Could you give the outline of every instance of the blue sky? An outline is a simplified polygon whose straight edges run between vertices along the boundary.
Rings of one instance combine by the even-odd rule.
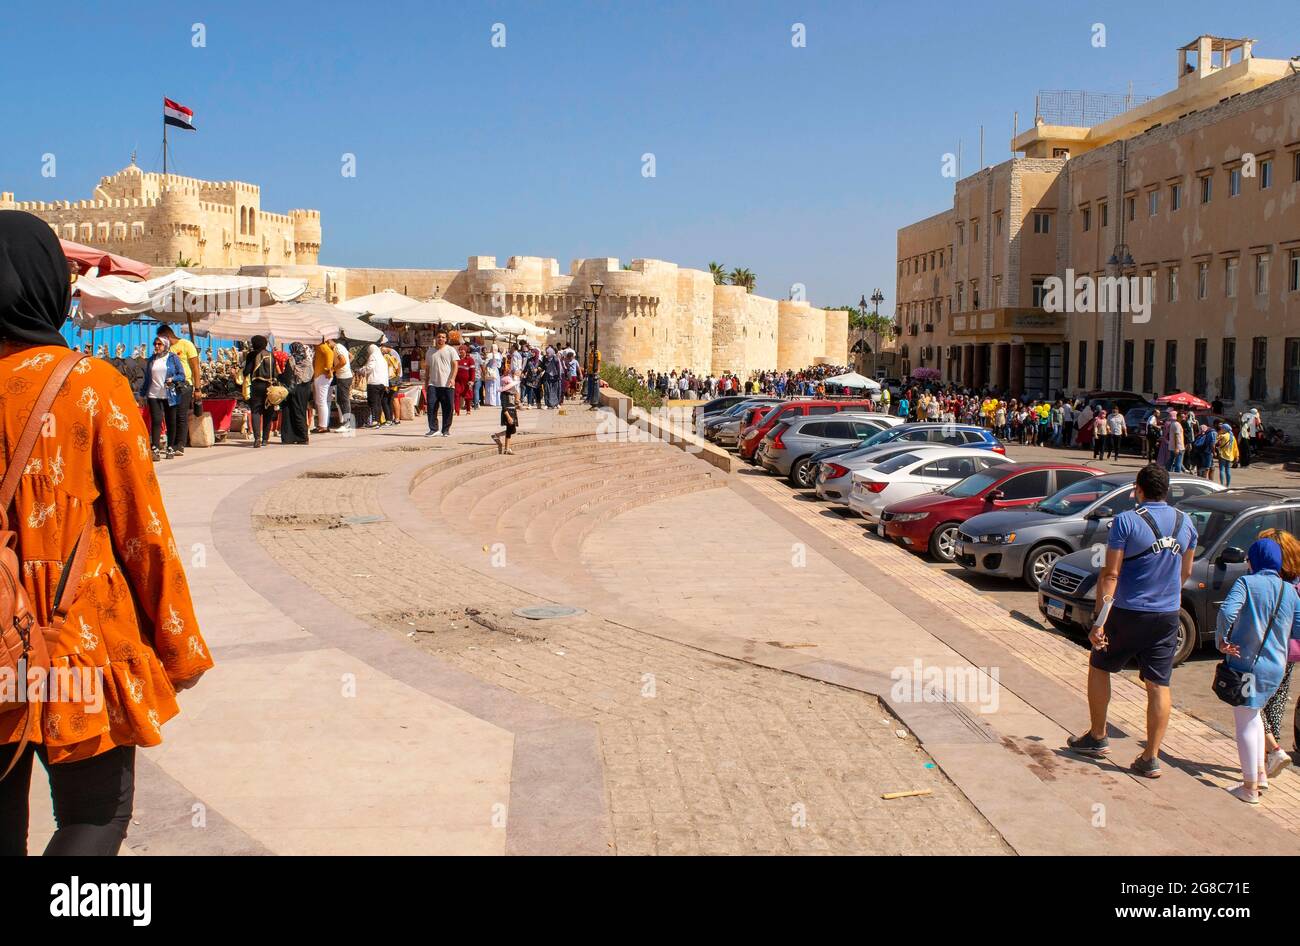
[[[319,207],[325,227],[323,262],[355,266],[460,267],[470,254],[556,256],[563,271],[576,256],[657,257],[701,268],[712,260],[753,269],[763,295],[782,297],[798,282],[816,304],[849,304],[879,285],[893,312],[895,231],[950,204],[952,182],[940,175],[941,158],[963,139],[965,172],[977,169],[980,124],[985,126],[987,164],[1007,159],[1014,110],[1028,125],[1037,88],[1162,93],[1174,84],[1175,49],[1202,32],[1256,38],[1261,57],[1300,55],[1300,23],[1293,0],[1278,2],[908,2],[531,2],[145,2],[116,5],[10,0],[1,34],[0,187],[28,200],[87,198],[98,178],[125,165],[133,148],[145,170],[160,170],[162,95],[194,108],[198,133],[173,132],[173,170],[193,176],[260,183],[264,210]],[[1092,46],[1092,23],[1106,26],[1106,48]],[[57,157],[57,177],[41,177],[46,152]],[[344,153],[356,155],[356,177],[340,174]],[[806,48],[791,46],[795,23],[806,25]],[[505,24],[505,48],[491,46],[494,23]],[[642,154],[655,154],[655,177],[642,176]],[[191,45],[195,22],[206,28],[206,47]]]

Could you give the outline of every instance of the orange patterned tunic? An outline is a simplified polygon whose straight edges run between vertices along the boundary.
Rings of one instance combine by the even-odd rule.
[[[50,645],[53,668],[101,676],[100,696],[53,693],[50,702],[34,705],[30,723],[31,741],[45,743],[50,763],[76,761],[125,745],[150,746],[161,743],[161,726],[179,711],[172,683],[189,680],[213,665],[196,621],[181,558],[169,526],[153,466],[147,433],[128,380],[106,362],[87,357],[77,364],[53,405],[48,435],[38,437],[9,511],[26,588],[40,624],[48,625],[61,575],[88,513],[96,522],[83,576],[59,639]],[[35,345],[0,356],[0,431],[6,456],[11,454],[43,383],[66,349]],[[0,715],[0,744],[21,739],[23,710]]]

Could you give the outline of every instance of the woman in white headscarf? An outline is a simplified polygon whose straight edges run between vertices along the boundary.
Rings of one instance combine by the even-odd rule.
[[[492,344],[484,359],[485,373],[485,398],[488,406],[500,406],[502,356],[495,344]]]

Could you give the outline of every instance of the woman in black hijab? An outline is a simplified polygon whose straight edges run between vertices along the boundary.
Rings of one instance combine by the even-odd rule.
[[[33,215],[19,211],[2,211],[0,215],[0,337],[24,345],[54,345],[68,347],[60,329],[70,314],[71,294],[70,269],[59,242],[48,225]]]
[[[307,444],[309,440],[309,429],[307,421],[307,407],[311,397],[313,370],[313,359],[302,342],[293,342],[290,347],[290,356],[280,377],[280,383],[286,387],[289,393],[282,407],[281,444]]]
[[[0,448],[6,473],[17,473],[5,511],[19,562],[18,579],[44,625],[30,630],[48,645],[49,674],[42,699],[0,709],[0,856],[27,853],[30,786],[35,758],[48,774],[57,826],[45,854],[114,855],[119,851],[132,817],[136,748],[160,743],[160,727],[177,713],[175,692],[193,685],[212,664],[199,630],[185,575],[147,448],[148,436],[128,381],[106,361],[72,354],[58,331],[69,314],[70,270],[51,228],[34,216],[19,211],[0,211],[0,374],[5,380],[0,406]],[[58,368],[72,370],[45,415],[34,411],[39,396]],[[20,436],[31,419],[51,421],[23,457]],[[127,601],[126,607],[100,608],[105,601]],[[6,645],[5,671],[13,667]]]
[[[251,347],[243,362],[243,377],[249,381],[249,394],[248,399],[253,437],[253,446],[256,448],[269,443],[270,429],[274,408],[267,405],[266,400],[267,390],[275,379],[274,359],[268,349],[269,342],[265,336],[256,335],[251,338]]]

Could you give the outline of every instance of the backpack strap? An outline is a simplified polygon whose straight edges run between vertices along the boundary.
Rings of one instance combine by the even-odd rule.
[[[1142,518],[1152,532],[1154,539],[1153,544],[1143,551],[1127,557],[1123,560],[1128,561],[1165,551],[1170,551],[1175,555],[1179,555],[1183,551],[1177,538],[1182,530],[1184,515],[1180,510],[1174,510],[1175,516],[1172,533],[1166,537],[1147,508],[1143,506],[1135,507],[1134,512]]]
[[[34,404],[13,452],[8,458],[4,478],[0,482],[0,531],[7,531],[9,527],[7,510],[13,500],[19,480],[26,466],[53,402],[76,364],[87,355],[71,349],[56,365],[48,377]]]

